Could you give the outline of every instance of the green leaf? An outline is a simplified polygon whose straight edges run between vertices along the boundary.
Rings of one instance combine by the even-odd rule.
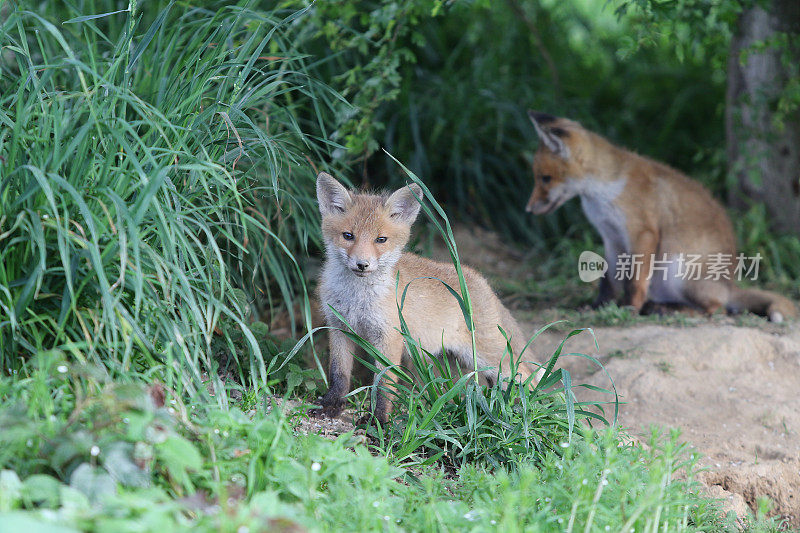
[[[162,26],[174,3],[172,0],[159,14],[133,52],[131,58],[130,64],[128,65],[128,69],[133,69],[135,65],[148,45],[151,41],[158,29]]]
[[[186,439],[178,435],[170,435],[166,440],[156,446],[157,457],[167,469],[172,477],[189,491],[193,488],[189,474],[189,471],[197,471],[201,469],[203,464],[202,457],[194,445]]]
[[[18,504],[21,498],[22,492],[22,484],[16,472],[9,470],[2,470],[0,473],[0,511],[8,511],[15,508]]]
[[[25,532],[48,533],[79,533],[80,530],[65,526],[51,523],[37,518],[29,514],[18,511],[13,512],[6,512],[0,513],[0,531],[5,532]]]
[[[150,478],[148,474],[137,466],[133,459],[134,446],[126,442],[115,442],[108,446],[108,450],[103,455],[103,465],[108,472],[116,481],[125,486],[144,487],[149,486]]]
[[[78,23],[86,21],[95,19],[102,18],[120,13],[129,12],[129,8],[115,11],[98,14],[85,15],[73,18],[63,22],[62,24]]]
[[[70,486],[79,491],[87,497],[90,502],[95,503],[102,501],[105,498],[116,493],[117,486],[113,478],[104,470],[100,468],[94,467],[88,463],[83,463],[75,469],[70,477]]]
[[[290,371],[287,375],[287,390],[290,391],[294,390],[301,382],[302,384],[303,379],[302,375],[298,372]]]
[[[35,474],[28,477],[23,484],[23,496],[28,501],[48,507],[55,507],[59,504],[60,498],[60,490],[62,485],[58,480],[51,476],[43,474]]]

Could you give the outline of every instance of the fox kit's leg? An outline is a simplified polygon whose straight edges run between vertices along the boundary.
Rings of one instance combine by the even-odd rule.
[[[652,262],[657,249],[658,242],[657,237],[654,232],[646,230],[636,235],[633,241],[632,252],[632,258],[637,262],[632,272],[633,276],[628,282],[626,292],[624,304],[633,306],[638,312],[642,307],[646,301],[650,282],[650,278]]]
[[[400,365],[404,348],[403,336],[397,331],[393,329],[386,333],[381,341],[374,345],[388,358],[392,365]],[[379,423],[384,424],[388,423],[388,416],[392,409],[392,396],[395,389],[395,385],[386,380],[381,380],[377,385],[387,390],[378,390],[376,403],[373,407],[374,414]]]
[[[610,239],[604,239],[605,258],[607,263],[607,270],[600,280],[598,296],[591,305],[592,309],[597,309],[615,300],[618,293],[624,290],[623,278],[617,276],[617,270],[620,251],[623,250],[623,246]]]
[[[612,283],[609,277],[614,275],[609,271],[600,278],[599,291],[598,295],[594,302],[590,305],[594,309],[599,308],[613,301],[615,297],[615,291]]]
[[[356,346],[342,331],[335,329],[329,329],[329,369],[328,373],[329,389],[320,402],[323,408],[314,410],[310,413],[314,416],[322,416],[335,417],[340,413],[344,405],[343,397],[349,392],[354,354]]]

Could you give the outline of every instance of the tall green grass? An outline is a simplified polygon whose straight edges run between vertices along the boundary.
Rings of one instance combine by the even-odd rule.
[[[0,33],[2,68],[0,90],[0,363],[5,373],[17,369],[34,353],[54,351],[77,363],[100,362],[117,373],[152,367],[173,388],[194,393],[209,379],[218,390],[218,355],[228,354],[235,372],[255,386],[265,381],[269,364],[245,321],[255,295],[264,295],[270,308],[292,308],[295,300],[306,300],[303,277],[292,254],[308,245],[317,223],[312,201],[313,163],[327,147],[316,135],[315,115],[299,104],[312,98],[320,109],[337,96],[307,75],[305,61],[292,39],[292,27],[304,12],[249,9],[246,4],[210,3],[202,7],[172,2],[125,3],[88,0],[70,3],[7,3]],[[237,330],[241,342],[235,347],[230,331]],[[246,288],[246,297],[232,289]]]

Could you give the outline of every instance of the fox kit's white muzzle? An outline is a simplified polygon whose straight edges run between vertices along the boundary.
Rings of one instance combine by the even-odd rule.
[[[361,257],[347,256],[347,266],[354,274],[361,277],[369,275],[377,269],[378,261],[376,258],[366,257]]]

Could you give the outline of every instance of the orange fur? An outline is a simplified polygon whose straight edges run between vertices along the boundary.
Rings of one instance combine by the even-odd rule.
[[[775,321],[798,315],[794,303],[781,296],[770,292],[738,288],[733,283],[736,260],[735,238],[730,220],[725,210],[700,183],[665,165],[618,147],[574,121],[536,112],[528,112],[541,141],[533,165],[535,184],[526,209],[536,214],[550,213],[572,197],[580,196],[584,212],[603,237],[609,271],[601,280],[601,292],[596,304],[601,305],[623,292],[620,302],[640,310],[645,302],[686,304],[710,313],[726,308],[731,312],[745,309],[764,315]],[[680,279],[675,275],[648,278],[653,260],[671,262],[673,268],[680,269],[678,257],[699,256],[699,279]],[[613,278],[621,254],[641,254],[643,261],[638,274],[624,284]],[[731,258],[730,264],[722,265],[720,280],[712,273],[712,261],[719,262],[717,253]]]
[[[459,291],[459,281],[454,265],[437,262],[403,251],[420,207],[414,195],[422,197],[420,187],[413,185],[400,189],[389,196],[350,192],[330,176],[322,172],[318,178],[317,187],[326,252],[326,259],[319,285],[320,296],[328,325],[338,329],[329,330],[330,352],[329,378],[330,388],[321,401],[323,408],[314,414],[333,415],[341,410],[344,395],[349,391],[355,345],[340,329],[348,329],[330,309],[336,309],[345,319],[354,332],[374,345],[396,366],[404,359],[404,341],[400,331],[398,304],[405,289],[403,315],[411,335],[427,351],[434,354],[446,353],[468,369],[472,368],[472,339],[459,304],[442,282]],[[470,267],[462,267],[474,310],[476,349],[479,368],[496,367],[509,376],[509,359],[506,339],[497,327],[502,327],[509,339],[516,358],[521,354],[526,340],[517,324],[481,275]],[[392,401],[381,394],[374,410],[379,422],[386,422]],[[524,362],[518,369],[524,379],[530,375],[534,367]],[[488,381],[494,380],[496,369],[483,374]]]

